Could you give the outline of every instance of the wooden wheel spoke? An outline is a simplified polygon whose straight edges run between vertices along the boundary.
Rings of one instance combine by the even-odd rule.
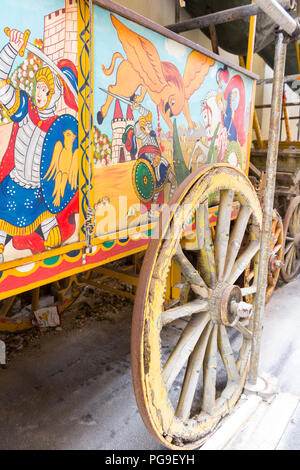
[[[289,227],[289,232],[290,232],[292,236],[295,236],[297,234],[299,226],[299,222],[297,212],[297,210],[295,210],[292,215],[290,221],[288,229]]]
[[[179,244],[176,253],[174,256],[174,260],[180,267],[184,277],[188,281],[191,286],[192,290],[198,295],[206,299],[209,295],[209,291],[204,281],[190,261],[187,258],[184,254]]]
[[[204,242],[204,223],[203,225],[204,217],[204,204],[200,204],[198,208],[197,208],[195,212],[196,230],[198,246],[199,251],[203,246]]]
[[[279,252],[282,247],[282,244],[279,244],[275,246],[272,251],[273,251],[274,254],[278,253],[278,250]]]
[[[227,372],[228,379],[238,383],[240,380],[240,376],[237,369],[233,353],[229,339],[226,329],[225,325],[219,325],[218,343],[218,347],[225,367]]]
[[[256,293],[257,289],[257,286],[256,285],[252,285],[252,286],[242,288],[241,291],[243,297]]]
[[[280,273],[282,278],[285,282],[289,282],[297,276],[300,272],[300,268],[297,264],[297,258],[300,250],[296,247],[295,242],[298,243],[298,238],[300,234],[300,196],[298,195],[292,199],[286,211],[283,224],[284,228],[285,238],[284,259],[284,263],[281,267]]]
[[[214,247],[212,237],[211,228],[209,223],[209,219],[208,204],[206,200],[202,205],[201,219],[199,216],[199,222],[203,235],[203,244],[200,248],[199,253],[199,257],[200,271],[203,278],[207,285],[211,288],[215,287],[216,281],[216,271],[214,253]]]
[[[252,212],[251,207],[247,206],[242,206],[239,212],[239,214],[229,239],[228,248],[225,265],[224,280],[228,277],[231,271],[239,251],[242,243],[250,216]]]
[[[294,245],[293,245],[287,254],[285,260],[285,266],[287,271],[289,272],[291,271],[291,267],[293,258],[294,249]]]
[[[294,247],[291,258],[291,266],[293,270],[296,260],[296,248]]]
[[[295,261],[295,272],[299,273],[298,272],[298,271],[300,268],[300,258],[297,258],[296,256]]]
[[[282,230],[281,226],[275,233],[274,241],[274,245],[276,245],[278,241],[280,234]]]
[[[224,267],[226,256],[229,238],[229,233],[231,220],[232,206],[234,195],[234,191],[230,190],[220,190],[220,199],[218,215],[215,236],[215,256],[218,280],[221,280],[223,276]]]
[[[274,233],[275,233],[278,221],[275,219],[273,219],[272,222],[271,232]]]
[[[207,344],[213,326],[212,322],[205,327],[205,328],[196,345],[194,350],[189,359],[180,396],[176,411],[176,416],[184,420],[184,421],[189,418],[190,413],[195,393],[199,378],[200,373],[202,369],[203,361]]]
[[[300,231],[300,205],[298,205],[298,206],[295,212],[296,212],[296,219],[295,221],[296,233],[299,233]]]
[[[234,284],[235,282],[241,274],[246,268],[254,256],[255,256],[259,249],[260,244],[258,240],[251,240],[248,246],[235,262],[228,280],[229,283]]]
[[[252,339],[252,332],[245,327],[245,326],[240,323],[242,322],[238,322],[233,328],[239,332],[247,339]]]
[[[288,252],[289,252],[293,245],[293,242],[291,242],[287,244],[285,250],[285,254],[286,256]]]
[[[276,284],[277,283],[277,279],[275,277],[269,276],[268,277],[268,282],[267,291],[270,292]]]
[[[275,232],[273,237],[272,237],[270,246],[270,250],[273,251],[277,244],[281,231],[281,227],[280,226],[276,232]]]
[[[162,327],[169,323],[181,318],[188,316],[190,316],[195,313],[198,313],[202,311],[206,311],[208,307],[208,302],[204,300],[199,299],[195,299],[195,300],[185,304],[177,307],[170,308],[162,313]]]
[[[248,284],[253,280],[254,276],[254,271],[253,269],[248,273],[247,274],[247,280]]]
[[[214,325],[212,332],[209,339],[206,351],[204,360],[203,375],[203,385],[202,410],[203,411],[209,414],[212,414],[215,405],[216,389],[217,358],[217,340],[218,326]]]
[[[299,233],[300,231],[300,204],[298,207],[297,218],[298,218],[298,222],[297,233]]]
[[[209,321],[210,317],[208,313],[200,313],[200,314],[193,316],[184,330],[173,351],[167,361],[163,370],[163,379],[167,389],[170,389],[174,381],[191,354],[202,332]]]

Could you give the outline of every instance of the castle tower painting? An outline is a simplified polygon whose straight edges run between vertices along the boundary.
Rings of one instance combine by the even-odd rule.
[[[77,68],[77,60],[78,56],[77,51],[77,0],[65,0],[65,7],[50,13],[45,16],[44,21],[44,52],[52,61],[56,63],[61,59],[68,59],[72,61]],[[66,107],[63,99],[61,99],[57,107],[57,115],[65,114],[67,112],[76,116],[76,112]]]
[[[120,104],[119,100],[116,99],[113,119],[111,124],[113,132],[112,139],[112,164],[122,163],[131,160],[132,158],[129,151],[126,148],[122,138],[126,130],[127,126],[134,126],[134,119],[130,105],[127,109],[126,119],[124,118],[122,110]]]

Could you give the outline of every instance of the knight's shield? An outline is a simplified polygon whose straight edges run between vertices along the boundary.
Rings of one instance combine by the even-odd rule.
[[[140,157],[134,164],[132,176],[134,189],[138,197],[142,202],[146,203],[152,200],[156,190],[156,185],[154,172],[152,167],[150,163],[147,159]]]
[[[41,162],[41,187],[44,200],[50,212],[55,214],[61,212],[68,204],[76,193],[78,186],[78,175],[77,178],[77,183],[76,187],[72,189],[68,180],[63,191],[61,191],[59,205],[54,204],[55,198],[55,185],[57,174],[50,177],[47,173],[51,163],[55,147],[58,142],[61,142],[62,148],[66,151],[62,154],[62,158],[66,158],[70,159],[78,147],[78,122],[74,117],[68,114],[60,116],[54,121],[46,135],[43,146]],[[69,129],[74,135],[71,143],[66,141],[66,134],[63,134]],[[66,170],[68,166],[67,164],[63,166]]]

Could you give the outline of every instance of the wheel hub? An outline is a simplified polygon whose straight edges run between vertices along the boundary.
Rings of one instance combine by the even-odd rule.
[[[269,272],[273,273],[280,268],[281,264],[281,263],[278,258],[277,254],[272,253],[269,259]]]
[[[222,282],[216,286],[216,287],[212,294],[210,301],[211,313],[213,323],[222,324],[226,326],[234,326],[238,322],[240,318],[250,318],[253,312],[253,308],[252,305],[242,301],[242,293],[240,287],[236,285],[232,285]]]

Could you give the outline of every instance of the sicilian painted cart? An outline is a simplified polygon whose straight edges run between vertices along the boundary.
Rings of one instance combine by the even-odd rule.
[[[258,264],[263,211],[254,188],[247,176],[248,172],[256,75],[107,0],[52,0],[37,7],[26,1],[3,1],[0,57],[1,147],[0,238],[1,260],[0,295],[6,309],[0,320],[3,330],[14,324],[14,330],[26,327],[9,316],[9,308],[15,295],[31,289],[37,305],[38,288],[51,282],[66,292],[88,284],[99,285],[111,292],[113,287],[102,283],[103,279],[117,278],[137,286],[132,328],[132,369],[134,388],[140,412],[149,431],[161,442],[172,449],[197,447],[234,407],[242,392],[247,374],[253,334],[253,305],[258,292]],[[115,269],[110,263],[129,256],[134,257],[133,271]],[[251,271],[251,282],[245,283],[245,270]],[[146,251],[141,270],[140,256]]]

